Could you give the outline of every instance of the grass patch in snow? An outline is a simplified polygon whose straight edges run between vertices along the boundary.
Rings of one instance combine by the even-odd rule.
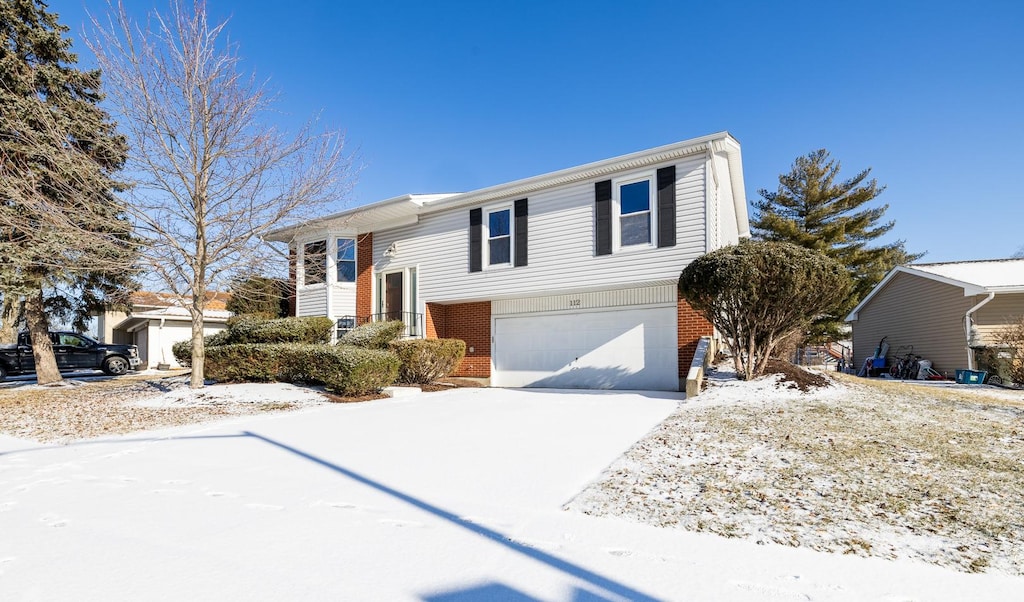
[[[777,375],[749,382],[724,382],[686,404],[608,469],[604,475],[569,504],[570,508],[591,514],[618,515],[657,525],[862,556],[915,558],[966,571],[997,570],[1017,575],[1024,574],[1024,392],[962,387],[948,389],[840,376],[833,386],[802,393],[781,384]]]

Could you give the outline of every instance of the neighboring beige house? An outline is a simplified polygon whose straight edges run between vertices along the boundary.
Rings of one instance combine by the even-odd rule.
[[[976,348],[992,345],[994,333],[1009,321],[1024,315],[1024,258],[908,265],[894,268],[847,317],[853,332],[854,366],[860,367],[866,358],[872,356],[881,339],[886,336],[891,359],[901,347],[912,345],[914,353],[932,361],[934,370],[953,376],[957,369],[977,369],[975,354]]]
[[[179,368],[171,349],[174,343],[191,338],[191,320],[188,311],[170,294],[143,291],[131,294],[131,312],[109,311],[97,316],[96,336],[100,341],[113,344],[134,344],[138,346],[141,361],[140,370],[150,368]],[[227,320],[232,314],[226,310],[226,303],[230,296],[227,292],[208,293],[204,318],[204,334],[209,335],[225,329]]]

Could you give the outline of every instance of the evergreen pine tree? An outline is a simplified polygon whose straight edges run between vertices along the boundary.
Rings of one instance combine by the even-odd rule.
[[[24,296],[24,317],[31,333],[40,384],[60,380],[47,334],[52,312],[81,324],[83,317],[130,282],[135,253],[131,239],[131,226],[115,193],[120,185],[113,174],[123,166],[128,151],[125,139],[116,132],[116,124],[100,106],[100,71],[78,69],[67,29],[41,0],[6,0],[0,3],[0,285],[5,297]]]
[[[844,318],[893,267],[916,260],[924,254],[908,254],[902,240],[875,246],[870,243],[890,232],[894,226],[894,221],[881,222],[889,205],[866,207],[885,190],[875,179],[867,180],[871,168],[863,170],[848,180],[839,180],[840,163],[831,158],[827,150],[819,149],[795,160],[790,172],[779,176],[778,191],[759,190],[760,200],[754,202],[755,216],[752,226],[754,236],[763,240],[788,242],[819,251],[845,265],[853,281],[851,292],[842,302],[815,321],[810,330],[808,340],[816,342],[840,338]]]

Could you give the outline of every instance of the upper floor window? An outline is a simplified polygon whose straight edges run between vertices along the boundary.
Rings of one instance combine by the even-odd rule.
[[[616,187],[618,195],[618,220],[619,246],[624,247],[642,245],[650,245],[652,241],[652,218],[653,212],[652,191],[653,187],[650,177],[645,179],[622,183],[618,183]]]
[[[487,266],[506,265],[511,264],[512,243],[511,208],[505,208],[489,211],[487,215],[487,249],[488,253]]]
[[[654,247],[667,248],[676,246],[677,192],[676,166],[669,165],[652,172],[642,173],[615,179],[600,180],[594,183],[594,212],[595,221],[594,256],[605,256],[621,250],[641,249]]]
[[[469,250],[469,272],[479,272],[488,267],[522,267],[528,265],[528,232],[529,222],[528,199],[524,198],[485,208],[474,208],[469,211],[469,230],[468,234]]]
[[[356,243],[355,239],[347,238],[339,238],[337,241],[337,259],[336,263],[337,273],[337,282],[342,283],[351,283],[356,281]]]
[[[303,248],[303,285],[321,284],[326,282],[327,268],[327,240],[323,240],[306,243]]]

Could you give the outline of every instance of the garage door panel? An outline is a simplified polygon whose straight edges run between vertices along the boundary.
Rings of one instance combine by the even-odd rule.
[[[573,314],[537,315],[497,318],[494,327],[495,345],[493,382],[500,386],[575,388],[675,390],[678,386],[676,325],[675,307],[637,309],[621,309]]]

